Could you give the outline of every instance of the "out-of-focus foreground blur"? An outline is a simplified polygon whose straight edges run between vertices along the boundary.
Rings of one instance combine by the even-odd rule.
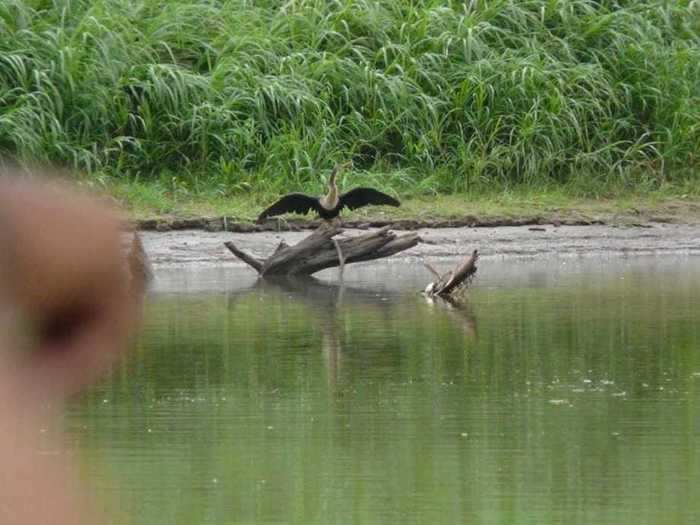
[[[44,178],[21,178],[3,172],[0,176],[0,421],[0,486],[0,522],[28,524],[43,523],[95,523],[100,522],[89,507],[89,495],[78,485],[70,464],[66,461],[58,443],[52,448],[60,452],[52,455],[39,454],[40,430],[65,398],[97,379],[126,347],[139,315],[144,282],[131,276],[129,260],[121,245],[121,221],[117,212],[98,199],[82,194],[73,188]]]

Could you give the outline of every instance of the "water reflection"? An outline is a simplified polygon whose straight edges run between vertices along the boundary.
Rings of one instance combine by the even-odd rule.
[[[700,290],[700,264],[690,261],[673,265],[548,268],[520,265],[506,285],[481,274],[466,304],[432,303],[415,291],[420,287],[375,274],[347,278],[345,287],[313,280],[258,283],[221,292],[156,294],[149,307],[146,330],[137,352],[103,385],[76,404],[67,422],[86,461],[87,476],[136,523],[301,522],[433,523],[560,522],[622,523],[643,518],[650,523],[693,523],[700,512],[700,501],[693,497],[700,482],[700,314],[696,306]]]
[[[266,301],[289,301],[305,307],[309,322],[320,335],[320,349],[324,360],[328,386],[334,393],[341,377],[343,362],[345,358],[343,349],[346,339],[351,339],[354,323],[350,321],[359,312],[381,330],[375,330],[377,339],[372,346],[385,343],[383,338],[395,330],[395,325],[403,316],[397,319],[395,312],[397,307],[424,310],[420,297],[424,299],[433,322],[439,327],[446,322],[454,324],[468,338],[476,338],[476,320],[465,294],[458,298],[432,298],[417,294],[405,294],[377,291],[373,288],[348,285],[343,282],[325,282],[312,277],[293,277],[284,276],[257,281],[247,294],[257,297],[264,296]],[[349,343],[355,354],[364,351],[355,343]],[[246,292],[234,294],[238,298],[245,296]],[[371,366],[372,360],[366,360],[367,366]],[[393,349],[387,348],[389,356]]]
[[[444,297],[436,296],[423,296],[429,305],[444,309],[448,314],[461,329],[465,335],[470,338],[477,338],[477,329],[476,318],[470,305],[465,293],[455,297],[448,296]]]
[[[295,277],[284,276],[257,281],[254,293],[286,295],[305,305],[309,312],[309,317],[320,332],[320,344],[326,370],[327,384],[330,391],[337,392],[336,388],[343,361],[343,336],[345,329],[344,317],[338,313],[347,308],[361,308],[367,312],[371,311],[376,318],[387,318],[388,301],[364,289],[345,285],[342,281],[338,283],[326,283],[312,277]]]

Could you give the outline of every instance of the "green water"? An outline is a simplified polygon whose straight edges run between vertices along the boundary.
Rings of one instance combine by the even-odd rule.
[[[419,265],[377,265],[348,271],[345,288],[335,286],[336,274],[328,271],[325,282],[288,282],[258,286],[245,270],[172,271],[162,273],[148,306],[143,333],[134,352],[107,380],[71,405],[65,422],[86,478],[116,522],[143,524],[248,523],[699,523],[700,507],[700,260],[691,258],[635,260],[484,262],[467,303],[458,307],[430,303],[414,292],[429,278]]]

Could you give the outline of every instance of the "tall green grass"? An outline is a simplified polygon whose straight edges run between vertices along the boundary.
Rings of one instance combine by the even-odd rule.
[[[568,184],[590,192],[606,186],[657,185],[695,178],[700,158],[700,1],[683,0],[176,0],[4,0],[0,5],[0,155],[21,160],[59,162],[94,174],[206,186],[224,194],[251,189],[268,191],[308,185],[336,161],[352,159],[359,176],[386,187],[424,191],[468,191],[474,188]]]

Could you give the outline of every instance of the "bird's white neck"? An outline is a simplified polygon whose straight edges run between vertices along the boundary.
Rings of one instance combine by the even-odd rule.
[[[330,177],[328,185],[328,191],[321,201],[322,206],[327,209],[333,209],[338,203],[338,189],[335,181],[337,173],[335,169],[334,169]]]

